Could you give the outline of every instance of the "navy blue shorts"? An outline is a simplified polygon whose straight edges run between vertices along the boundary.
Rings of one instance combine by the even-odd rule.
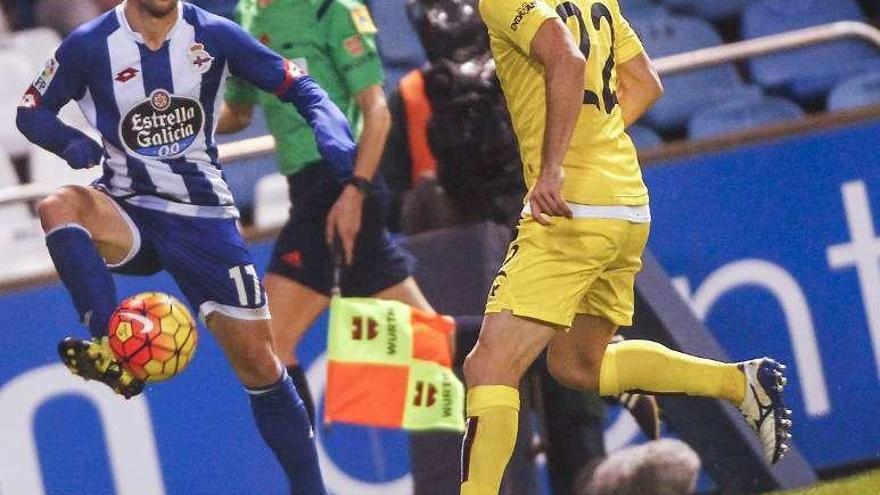
[[[166,270],[171,274],[193,308],[197,308],[201,319],[215,311],[233,318],[249,320],[268,319],[269,315],[266,296],[249,251],[237,227],[236,220],[231,218],[202,218],[182,216],[132,205],[120,200],[115,200],[135,239],[131,251],[119,264],[109,266],[114,273],[143,276]]]
[[[292,207],[290,218],[283,228],[275,244],[268,271],[283,276],[328,296],[332,288],[334,257],[325,240],[326,216],[345,186],[334,174],[329,166],[319,162],[308,166],[300,172],[287,177]],[[389,205],[388,188],[383,178],[379,176],[373,181],[374,193],[364,201],[361,229],[356,241],[353,264],[342,271],[340,285],[343,295],[354,297],[368,297],[396,285],[411,276],[414,264],[412,257],[391,238],[385,226]]]

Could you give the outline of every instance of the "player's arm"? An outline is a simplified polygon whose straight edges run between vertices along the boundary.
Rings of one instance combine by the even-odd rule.
[[[329,48],[328,53],[341,75],[349,92],[356,96],[356,102],[364,119],[352,180],[344,189],[328,213],[324,231],[329,244],[337,235],[341,242],[347,265],[354,261],[354,248],[361,225],[363,213],[363,200],[370,191],[370,182],[376,173],[387,141],[391,119],[383,88],[384,76],[375,41],[377,30],[366,7],[355,3],[334,2],[324,19]]]
[[[546,216],[572,216],[572,212],[565,201],[562,191],[564,177],[563,164],[582,106],[585,83],[585,60],[567,27],[559,19],[549,19],[541,25],[531,43],[531,56],[543,66],[545,75],[546,122],[543,139],[543,146],[539,177],[529,196],[532,215],[538,222],[549,226],[550,222]]]
[[[357,103],[363,115],[363,127],[358,146],[358,151],[353,174],[356,180],[371,181],[379,166],[390,128],[391,118],[382,86],[375,84],[358,92],[356,96]],[[355,242],[360,229],[362,216],[362,204],[365,194],[353,183],[347,185],[328,214],[325,233],[328,243],[332,243],[334,236],[338,234],[342,242],[346,263],[351,264],[353,260]]]
[[[223,103],[218,121],[216,132],[222,134],[234,133],[243,130],[249,126],[253,119],[253,107],[258,104],[259,97],[257,88],[239,78],[233,77],[228,79]]]
[[[643,52],[630,60],[617,66],[618,82],[617,94],[624,122],[627,127],[636,121],[647,112],[650,108],[663,94],[663,87],[658,74],[647,54]]]
[[[220,134],[226,134],[239,132],[245,129],[251,124],[253,117],[253,106],[248,104],[224,102],[222,106],[216,132]]]
[[[635,32],[621,14],[619,9],[614,9],[615,31],[617,35],[614,39],[614,46],[617,63],[616,68],[618,79],[617,95],[625,125],[628,126],[637,121],[663,94],[663,88],[658,74]]]
[[[100,145],[83,133],[63,123],[57,115],[61,107],[72,99],[82,97],[85,90],[84,79],[76,59],[74,43],[69,37],[59,48],[33,83],[27,90],[17,110],[16,123],[18,129],[31,142],[61,157],[74,169],[87,168],[99,164],[104,151]]]
[[[383,87],[377,83],[357,93],[356,100],[363,116],[363,128],[358,144],[359,148],[354,171],[354,175],[371,180],[378,169],[388,136],[391,124],[391,117]]]
[[[218,42],[224,46],[231,73],[261,90],[275,94],[280,100],[293,105],[313,130],[318,150],[322,156],[336,171],[342,177],[348,177],[352,173],[357,148],[352,133],[345,116],[330,99],[325,91],[310,77],[305,74],[294,64],[268,49],[231,21],[223,21],[224,30],[218,33]]]
[[[582,109],[586,61],[571,34],[554,9],[544,2],[532,2],[524,3],[519,0],[495,0],[479,2],[480,14],[489,29],[491,35],[509,43],[541,65],[544,70],[546,117],[539,177],[528,196],[533,219],[545,225],[550,223],[548,216],[572,216],[571,211],[564,199],[562,189],[564,179],[563,162],[571,140],[576,123]]]

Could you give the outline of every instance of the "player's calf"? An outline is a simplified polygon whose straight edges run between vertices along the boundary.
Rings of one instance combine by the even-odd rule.
[[[505,467],[512,453],[517,434],[520,402],[518,387],[520,377],[545,347],[557,330],[552,326],[533,320],[515,317],[510,311],[486,314],[478,343],[465,361],[465,374],[468,386],[467,410],[468,428],[463,445],[462,458],[462,477],[461,494],[466,495],[497,494]]]
[[[577,314],[569,331],[557,333],[549,344],[547,358],[549,371],[554,378],[564,385],[574,389],[592,392],[599,390],[601,368],[608,344],[618,328],[616,324],[606,318],[585,314]]]
[[[293,492],[311,495],[322,495],[326,494],[321,475],[310,422],[303,403],[287,373],[274,353],[272,346],[270,323],[268,319],[247,320],[235,318],[215,312],[207,316],[207,323],[225,352],[229,361],[249,395],[251,408],[261,435],[267,444],[273,451],[288,476]]]
[[[597,392],[599,387],[599,381],[600,363],[588,362],[584,360],[571,360],[561,359],[559,355],[551,352],[548,356],[547,362],[548,366],[548,370],[553,378],[566,387],[587,392]]]
[[[217,339],[226,354],[230,364],[243,385],[248,388],[258,388],[267,386],[277,382],[282,377],[282,367],[273,349],[269,320],[249,320],[237,319],[215,312],[206,317],[207,325]]]

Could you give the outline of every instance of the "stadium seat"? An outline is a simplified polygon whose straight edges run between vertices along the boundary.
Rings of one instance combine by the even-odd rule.
[[[260,179],[277,171],[277,166],[274,157],[263,157],[244,160],[228,160],[221,158],[221,163],[223,167],[224,175],[237,204],[244,218],[249,218],[253,211],[256,193],[256,184]],[[218,134],[215,139],[221,144],[268,135],[269,131],[262,108],[255,106],[252,122],[248,127],[240,132],[232,134]]]
[[[880,71],[875,71],[846,80],[835,87],[829,95],[827,109],[833,111],[872,105],[880,103]]]
[[[290,205],[286,178],[277,173],[262,177],[257,183],[254,204],[254,227],[261,229],[267,229],[280,227],[285,223],[289,215]]]
[[[649,112],[645,118],[644,123],[664,133],[680,131],[684,128],[690,116],[699,110],[719,102],[756,95],[761,92],[758,88],[745,85],[732,64],[725,64],[663,77],[665,94]],[[682,16],[669,16],[644,22],[634,19],[633,26],[640,36],[650,55],[655,58],[722,44],[721,38],[707,21],[698,18]]]
[[[704,138],[771,124],[778,122],[800,118],[804,116],[804,111],[795,103],[780,97],[765,96],[761,95],[753,98],[735,99],[700,112],[693,116],[689,123],[689,137],[693,139]]]
[[[18,204],[0,205],[0,224],[5,228],[10,225],[17,224],[31,217],[31,215],[26,205],[22,203]],[[20,185],[19,180],[9,155],[6,151],[0,148],[0,189],[4,189]]]
[[[101,177],[102,172],[101,167],[94,167],[83,170],[72,170],[65,161],[56,155],[36,145],[31,145],[30,154],[30,169],[32,182],[42,184],[54,188],[66,185],[77,185],[86,186]]]
[[[0,147],[4,148],[11,156],[15,157],[28,154],[30,144],[14,125],[17,108],[25,91],[35,77],[34,72],[30,66],[17,51],[9,50],[0,50],[0,74],[4,75],[0,79],[0,122],[4,123],[0,128]]]
[[[420,41],[408,18],[404,0],[384,0],[371,3],[371,11],[379,31],[377,38],[378,47],[383,63],[386,68],[386,89],[394,88],[400,76],[424,63],[426,59],[425,54]]]
[[[43,272],[51,267],[40,224],[25,202],[15,204],[0,205],[0,223],[3,227],[0,231],[0,258],[15,261],[11,263],[6,263],[0,281],[13,279],[19,277],[30,276]],[[19,181],[9,157],[5,150],[0,149],[0,189],[17,186]]]
[[[44,66],[47,61],[54,53],[61,42],[61,38],[54,30],[47,28],[35,28],[16,32],[13,37],[11,47],[20,53],[24,60],[30,64],[32,71],[31,78],[35,78],[37,74]]]
[[[632,140],[637,149],[648,149],[661,146],[663,145],[663,139],[654,131],[648,127],[640,125],[632,125],[626,131]]]
[[[620,2],[621,10],[625,18],[632,22],[648,21],[649,20],[669,15],[668,10],[654,0],[624,0]]]
[[[257,194],[257,185],[261,179],[277,173],[277,166],[274,156],[266,156],[238,162],[234,164],[225,164],[223,170],[226,181],[235,199],[236,204],[245,218],[250,218],[250,214],[254,211]]]
[[[839,41],[751,59],[747,62],[754,81],[766,89],[775,92],[781,92],[805,103],[815,102],[821,98],[839,81],[849,76],[880,68],[880,50],[860,41]],[[864,16],[854,0],[793,0],[782,2],[775,0],[763,0],[749,6],[744,13],[742,23],[742,33],[744,40],[844,20],[865,21]]]
[[[625,18],[631,23],[641,23],[648,22],[655,19],[667,17],[672,14],[665,7],[659,4],[650,6],[639,8],[624,12]]]
[[[407,74],[413,70],[413,67],[399,67],[387,65],[384,66],[385,74],[385,81],[384,86],[386,94],[390,95],[398,86],[398,82]]]
[[[631,11],[644,8],[650,8],[658,5],[657,0],[620,0],[619,4],[622,10],[625,14]]]
[[[694,15],[715,21],[731,18],[739,15],[752,0],[662,0],[662,3],[675,12],[683,14]]]

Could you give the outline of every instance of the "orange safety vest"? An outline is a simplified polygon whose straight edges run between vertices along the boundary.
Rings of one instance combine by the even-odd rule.
[[[421,70],[416,69],[409,73],[400,80],[400,92],[404,105],[407,124],[407,133],[411,162],[411,174],[413,187],[426,178],[436,178],[437,160],[430,148],[428,140],[428,127],[432,114],[431,104],[426,95],[424,75]]]

